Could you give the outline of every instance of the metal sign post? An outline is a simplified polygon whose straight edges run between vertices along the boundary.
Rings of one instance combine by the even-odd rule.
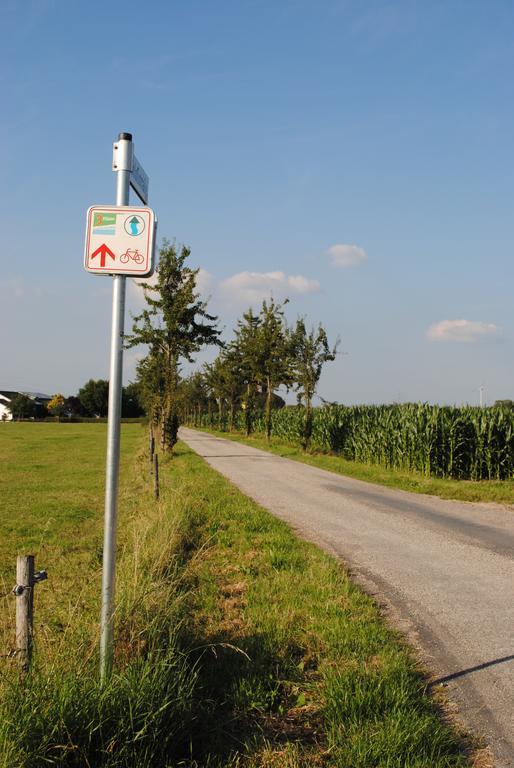
[[[122,382],[123,345],[126,281],[125,274],[113,274],[113,299],[108,411],[108,423],[104,533],[101,620],[100,657],[100,679],[104,682],[112,670],[113,648],[116,543],[120,442],[120,433]],[[113,154],[113,170],[117,173],[116,196],[116,206],[128,206],[134,155],[131,133],[120,133],[118,141],[114,143]],[[138,185],[147,196],[148,178],[138,162]],[[132,235],[139,234],[137,222],[133,226]],[[126,231],[131,235],[130,228]],[[110,234],[104,230],[104,235]]]

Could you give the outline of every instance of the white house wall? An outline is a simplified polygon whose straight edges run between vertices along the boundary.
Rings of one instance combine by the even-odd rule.
[[[2,399],[0,399],[0,421],[8,421],[12,420],[12,415],[9,410],[8,410],[6,401]]]

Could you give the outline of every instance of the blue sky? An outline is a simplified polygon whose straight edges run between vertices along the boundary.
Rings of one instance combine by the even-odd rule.
[[[191,246],[191,265],[201,268],[201,285],[229,334],[239,313],[272,291],[277,298],[289,296],[288,316],[323,322],[333,340],[339,334],[342,354],[324,372],[319,394],[346,403],[418,400],[446,403],[478,402],[478,386],[485,385],[487,402],[514,396],[513,232],[514,228],[514,4],[496,1],[394,2],[338,0],[171,0],[146,4],[64,0],[2,0],[0,63],[0,185],[2,264],[0,275],[0,387],[73,394],[89,378],[107,377],[110,337],[111,279],[87,274],[82,268],[85,215],[88,205],[113,203],[115,180],[111,168],[112,143],[120,131],[132,131],[137,153],[150,177],[150,201],[159,216],[159,235]],[[130,286],[128,306],[135,312],[141,301],[138,287]],[[126,354],[125,381],[134,377],[135,352]]]

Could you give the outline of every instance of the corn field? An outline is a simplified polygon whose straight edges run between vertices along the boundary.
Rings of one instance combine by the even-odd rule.
[[[399,405],[331,406],[315,409],[311,445],[312,450],[337,453],[346,459],[392,468],[421,471],[424,475],[469,480],[497,479],[501,480],[512,478],[514,473],[514,411],[499,407],[484,408],[472,407],[440,407],[420,403]],[[273,413],[272,430],[276,438],[294,443],[299,442],[305,411],[300,407],[286,407]],[[197,420],[197,426],[209,426],[226,429],[226,424],[219,424],[216,414],[203,414]],[[254,432],[264,432],[264,420],[262,415],[255,415]],[[241,412],[238,416],[238,429],[244,426]]]

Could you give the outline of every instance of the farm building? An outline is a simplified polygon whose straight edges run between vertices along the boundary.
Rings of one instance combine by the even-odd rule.
[[[12,401],[12,399],[18,395],[23,395],[30,398],[37,406],[44,406],[51,400],[51,396],[37,392],[24,392],[18,391],[0,390],[0,421],[8,421],[12,420],[12,415],[7,405]]]

